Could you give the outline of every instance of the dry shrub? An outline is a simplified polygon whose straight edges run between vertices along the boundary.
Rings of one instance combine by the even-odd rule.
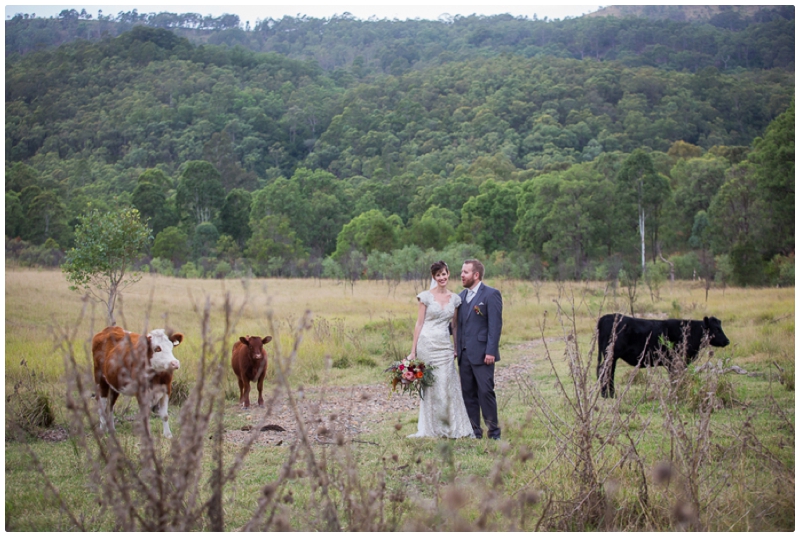
[[[795,387],[795,370],[794,363],[784,359],[783,366],[774,361],[773,364],[778,371],[778,382],[788,391],[794,391]]]
[[[623,391],[612,401],[601,401],[601,383],[594,381],[596,333],[588,353],[582,353],[578,342],[574,298],[570,310],[563,309],[558,301],[558,318],[566,347],[563,360],[567,363],[570,379],[561,379],[544,336],[547,315],[540,326],[546,357],[550,363],[560,397],[560,404],[545,396],[535,383],[528,383],[528,399],[536,417],[555,440],[558,449],[546,469],[559,463],[573,469],[571,479],[564,480],[560,489],[549,491],[550,502],[537,526],[550,531],[633,529],[648,528],[647,511],[651,502],[644,461],[637,448],[648,429],[651,420],[642,418],[637,411],[640,401],[630,401],[630,411],[624,413],[619,410],[629,396],[632,381],[637,375],[630,375]],[[619,486],[614,475],[627,466],[638,484],[636,502],[627,508],[621,508],[621,500],[617,494]],[[608,359],[603,368],[609,368]]]
[[[6,437],[21,440],[30,435],[34,435],[42,429],[49,428],[54,424],[56,419],[52,397],[45,389],[47,385],[35,371],[28,367],[24,359],[21,363],[22,371],[20,378],[15,382],[12,394],[6,394],[5,416],[6,420]]]

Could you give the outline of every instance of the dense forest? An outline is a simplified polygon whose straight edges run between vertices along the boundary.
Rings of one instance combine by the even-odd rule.
[[[6,23],[6,256],[21,263],[58,265],[74,242],[74,229],[89,212],[135,207],[152,229],[153,241],[139,268],[190,277],[305,276],[400,279],[423,276],[427,262],[442,258],[457,265],[466,255],[485,258],[491,275],[540,279],[597,279],[679,277],[745,285],[794,284],[794,7],[785,5],[744,14],[726,9],[703,21],[625,17],[590,17],[553,21],[497,16],[408,21],[290,18],[241,24],[236,16],[119,13],[116,17],[66,10],[53,20],[18,14]]]

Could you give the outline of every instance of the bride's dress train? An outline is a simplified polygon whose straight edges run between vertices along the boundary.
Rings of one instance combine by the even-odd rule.
[[[450,438],[473,437],[473,430],[463,400],[459,375],[455,366],[453,345],[449,332],[449,326],[455,312],[461,301],[459,295],[452,293],[448,304],[443,309],[429,290],[418,294],[419,300],[426,305],[425,320],[417,341],[416,356],[427,364],[434,365],[433,375],[435,380],[432,386],[423,388],[418,423],[418,432],[408,437],[446,437]]]

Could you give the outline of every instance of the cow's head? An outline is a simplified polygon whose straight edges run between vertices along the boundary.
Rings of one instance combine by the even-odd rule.
[[[173,348],[179,345],[183,340],[183,334],[169,332],[162,329],[155,329],[147,335],[148,344],[152,352],[151,363],[151,367],[158,373],[171,371],[179,369],[180,365],[179,361],[173,356]]]
[[[709,335],[709,342],[712,346],[719,347],[726,347],[730,342],[722,329],[720,320],[713,316],[711,317],[704,317],[703,322],[706,329]]]
[[[248,336],[244,337],[240,337],[240,342],[247,346],[249,349],[250,355],[252,359],[258,361],[267,356],[263,346],[272,340],[272,336],[267,336],[263,338],[256,336]]]

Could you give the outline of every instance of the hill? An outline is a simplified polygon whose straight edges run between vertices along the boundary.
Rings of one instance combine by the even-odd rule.
[[[651,5],[618,5],[601,8],[584,16],[591,18],[604,17],[639,17],[656,20],[667,19],[675,21],[724,23],[726,21],[766,20],[774,16],[779,16],[790,19],[794,19],[794,6],[777,5]]]

